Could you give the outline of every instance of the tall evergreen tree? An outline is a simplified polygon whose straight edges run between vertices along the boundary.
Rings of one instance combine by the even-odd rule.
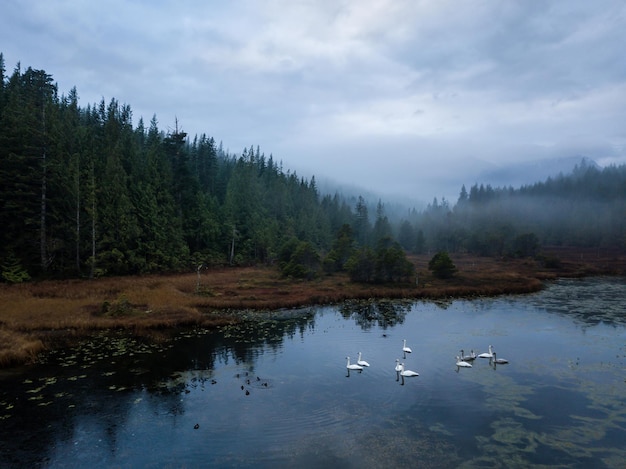
[[[376,218],[373,229],[372,236],[374,242],[377,243],[381,240],[385,238],[392,238],[392,228],[388,218],[385,214],[384,206],[380,198],[377,205]]]
[[[355,209],[355,213],[353,225],[353,229],[357,242],[360,246],[364,246],[368,245],[370,232],[371,229],[368,214],[368,209],[365,201],[363,197],[359,195]]]
[[[41,70],[35,70],[30,67],[22,74],[19,63],[4,89],[7,95],[0,122],[0,158],[2,165],[0,171],[1,199],[3,203],[0,222],[4,224],[2,244],[6,253],[12,253],[20,258],[25,268],[32,272],[45,272],[50,262],[47,251],[47,191],[48,177],[47,158],[49,143],[47,116],[56,96],[56,88],[52,83],[52,77]]]

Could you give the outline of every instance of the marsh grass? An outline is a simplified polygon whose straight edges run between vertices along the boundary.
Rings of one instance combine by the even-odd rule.
[[[40,339],[34,338],[27,334],[23,334],[12,331],[7,331],[0,329],[0,367],[4,368],[32,362],[37,358],[38,354],[44,350],[44,344]]]
[[[233,310],[274,310],[308,305],[337,303],[347,299],[405,298],[424,299],[443,299],[453,297],[491,296],[512,293],[526,293],[539,290],[543,280],[564,276],[580,276],[606,273],[626,275],[626,257],[622,254],[610,253],[600,257],[599,251],[583,252],[579,250],[565,251],[561,249],[546,255],[560,260],[558,270],[539,260],[523,259],[519,260],[482,258],[461,255],[451,256],[458,269],[457,275],[446,280],[434,278],[426,267],[431,256],[411,256],[418,274],[417,283],[386,285],[352,284],[346,274],[335,274],[308,281],[283,278],[275,267],[217,268],[203,271],[199,279],[195,271],[187,274],[105,278],[90,280],[55,280],[8,285],[0,283],[0,368],[33,361],[41,351],[58,343],[61,338],[74,338],[109,329],[124,329],[134,334],[158,338],[168,329],[183,326],[211,327],[234,322]]]

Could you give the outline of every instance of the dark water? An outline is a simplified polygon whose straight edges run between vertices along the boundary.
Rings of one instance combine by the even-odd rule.
[[[626,467],[626,280],[600,278],[558,281],[538,294],[466,301],[347,303],[340,306],[272,313],[218,332],[186,331],[167,344],[152,345],[122,336],[100,336],[86,342],[81,348],[51,354],[40,366],[0,373],[0,467],[345,467],[349,468],[390,467]],[[488,359],[477,359],[472,368],[457,369],[454,362],[459,350],[485,352],[489,344],[510,364],[492,366]],[[371,366],[360,373],[346,371],[346,355],[354,362],[360,350]],[[394,370],[396,357],[421,376],[401,379]],[[403,338],[414,352],[402,357]]]

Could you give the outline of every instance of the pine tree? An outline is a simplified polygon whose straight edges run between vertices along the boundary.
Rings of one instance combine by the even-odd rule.
[[[363,197],[359,195],[357,203],[355,208],[356,212],[353,224],[353,229],[357,243],[361,246],[367,245],[369,241],[370,229],[367,206]]]
[[[376,218],[372,234],[373,240],[376,244],[379,240],[392,237],[392,230],[391,225],[386,215],[385,216],[384,206],[380,198],[377,205]]]
[[[439,278],[446,279],[452,277],[456,273],[457,269],[447,252],[443,251],[438,251],[429,262],[428,267],[433,273],[433,275]]]
[[[6,253],[12,252],[20,257],[21,262],[28,271],[45,272],[50,262],[47,250],[47,191],[48,177],[47,158],[49,143],[48,127],[46,113],[54,103],[56,88],[52,83],[51,76],[41,70],[34,70],[30,67],[22,74],[19,63],[3,90],[6,98],[0,119],[0,185],[0,199],[2,203],[0,221],[3,225],[2,246]]]

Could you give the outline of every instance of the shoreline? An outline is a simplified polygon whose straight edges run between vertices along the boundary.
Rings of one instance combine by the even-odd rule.
[[[626,253],[602,252],[598,249],[579,249],[555,248],[544,252],[540,259],[498,259],[456,254],[450,256],[459,270],[453,278],[444,280],[434,278],[427,269],[429,255],[409,257],[417,269],[417,284],[369,285],[352,283],[346,274],[340,273],[310,281],[303,281],[281,278],[277,268],[265,266],[217,268],[195,273],[106,278],[90,280],[50,280],[12,285],[0,284],[0,368],[10,368],[35,363],[42,352],[71,344],[91,334],[104,330],[123,331],[157,341],[166,340],[173,329],[192,326],[212,328],[237,322],[235,312],[276,310],[318,305],[337,304],[347,300],[403,299],[414,300],[431,300],[486,297],[537,292],[543,288],[545,281],[558,279],[607,275],[626,276]]]

